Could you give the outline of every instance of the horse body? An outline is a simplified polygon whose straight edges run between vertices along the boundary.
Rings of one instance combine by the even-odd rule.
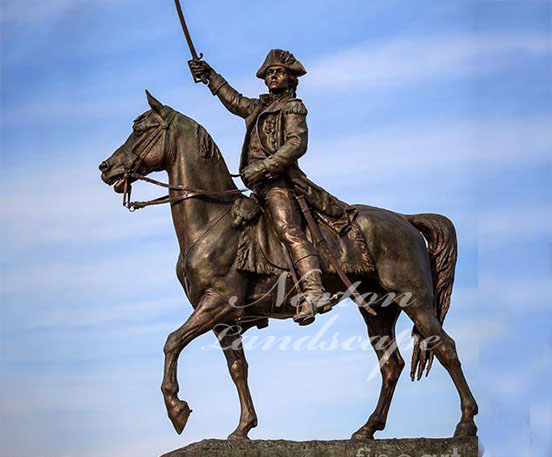
[[[182,433],[191,412],[187,403],[178,399],[177,360],[184,347],[200,335],[212,330],[218,336],[240,398],[241,414],[239,425],[229,439],[247,439],[250,429],[258,424],[247,380],[247,363],[240,343],[243,332],[262,321],[262,317],[287,318],[293,316],[295,308],[289,298],[278,307],[274,307],[275,285],[279,277],[244,274],[234,267],[240,233],[232,225],[230,214],[231,198],[212,198],[206,197],[182,199],[171,205],[172,217],[180,248],[177,275],[194,310],[186,322],[170,334],[164,347],[165,365],[162,389],[169,417],[178,433]],[[381,296],[390,292],[400,295],[412,294],[411,304],[403,308],[396,302],[376,307],[376,318],[360,307],[370,336],[387,337],[391,345],[394,341],[394,327],[400,312],[404,310],[413,321],[420,336],[438,338],[441,343],[432,350],[453,379],[461,400],[462,416],[456,430],[456,436],[475,435],[477,429],[474,422],[477,406],[462,372],[453,341],[444,331],[436,313],[440,309],[443,319],[450,300],[456,255],[456,242],[453,224],[441,215],[407,216],[364,205],[356,205],[359,211],[357,219],[376,265],[375,274],[351,278],[360,282],[359,290],[363,295],[369,292]],[[177,113],[164,144],[157,142],[143,159],[142,167],[144,174],[161,169],[167,170],[170,185],[219,192],[235,191],[236,187],[218,148],[204,129],[192,119]],[[375,346],[379,358],[383,381],[378,405],[366,423],[352,437],[360,440],[371,439],[376,431],[384,428],[395,386],[405,364],[397,349],[390,354]],[[121,190],[120,180],[130,160],[127,147],[122,147],[100,166],[103,180]],[[432,351],[416,348],[413,369],[423,370],[432,358]],[[175,112],[149,96],[152,112],[164,119]],[[330,292],[340,292],[344,288],[336,276],[324,275],[324,284]],[[225,332],[223,325],[237,325],[237,332]],[[171,190],[170,194],[176,201],[182,193],[178,190]],[[287,291],[294,287],[288,278]]]

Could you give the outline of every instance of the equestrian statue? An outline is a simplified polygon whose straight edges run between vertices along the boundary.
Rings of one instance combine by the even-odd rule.
[[[133,210],[155,204],[169,203],[180,250],[176,274],[194,311],[184,324],[169,335],[164,348],[165,362],[162,390],[168,414],[178,434],[183,431],[191,412],[187,403],[178,398],[177,361],[182,350],[196,338],[212,330],[217,335],[239,395],[241,410],[239,423],[228,439],[246,440],[251,429],[257,425],[257,417],[248,384],[248,366],[241,341],[243,333],[253,327],[266,328],[269,318],[284,319],[293,318],[302,326],[312,322],[316,313],[329,312],[346,289],[350,292],[366,324],[371,341],[386,337],[391,345],[395,343],[395,325],[402,310],[414,322],[414,348],[411,365],[412,380],[428,374],[435,355],[449,374],[460,396],[461,416],[454,436],[476,436],[477,405],[466,380],[452,339],[442,328],[450,304],[457,254],[456,230],[448,218],[435,214],[405,215],[362,204],[346,204],[312,182],[297,166],[297,160],[307,152],[307,108],[296,95],[299,78],[306,73],[304,66],[288,51],[271,50],[256,75],[268,86],[268,93],[256,98],[243,97],[204,61],[198,58],[189,63],[195,79],[205,82],[229,111],[245,119],[246,132],[239,171],[243,181],[253,193],[249,196],[237,188],[217,145],[201,125],[147,94],[150,109],[138,117],[126,142],[100,165],[102,180],[123,195],[124,205]],[[395,387],[405,364],[397,347],[390,353],[374,343],[382,374],[380,398],[368,420],[351,438],[358,440],[371,440],[375,432],[384,429]],[[130,201],[132,185],[137,179],[168,188],[168,195],[148,202]],[[146,176],[155,170],[168,172],[168,184]],[[406,294],[412,297],[406,305],[398,299]],[[377,299],[391,296],[397,298],[388,302]],[[365,297],[378,297],[368,305]],[[439,342],[429,347],[427,340]]]
[[[258,422],[248,383],[248,368],[241,336],[251,327],[266,328],[270,319],[293,319],[300,325],[312,324],[316,314],[329,312],[336,303],[350,296],[357,305],[379,360],[383,383],[376,409],[351,439],[363,441],[374,439],[374,433],[384,429],[396,385],[405,364],[395,342],[395,325],[402,310],[412,319],[414,344],[410,373],[412,381],[428,375],[435,356],[448,372],[460,396],[461,416],[454,436],[476,436],[477,405],[464,376],[453,339],[442,328],[450,304],[457,253],[456,233],[452,221],[438,214],[405,215],[366,205],[348,205],[314,183],[299,169],[296,161],[308,151],[307,109],[296,94],[299,78],[307,73],[303,65],[288,51],[272,49],[257,72],[269,90],[258,98],[243,97],[206,63],[194,48],[179,1],[175,0],[178,14],[193,59],[188,62],[195,82],[205,83],[229,111],[245,119],[246,131],[238,174],[252,192],[250,197],[236,186],[217,145],[206,130],[195,121],[165,105],[146,91],[150,109],[135,119],[132,132],[123,145],[99,165],[103,181],[123,196],[123,205],[132,211],[152,205],[169,203],[180,250],[175,272],[194,311],[183,325],[170,334],[164,347],[165,365],[161,389],[169,417],[178,434],[182,433],[192,410],[178,396],[177,363],[181,351],[199,336],[213,330],[219,341],[238,392],[241,410],[239,424],[227,439],[247,441],[249,432]],[[169,189],[167,195],[147,202],[131,201],[132,183],[139,180]],[[153,171],[167,171],[168,184],[146,176]],[[386,348],[378,342],[387,340]]]

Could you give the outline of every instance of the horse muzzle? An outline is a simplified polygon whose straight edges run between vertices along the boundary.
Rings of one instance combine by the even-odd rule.
[[[123,193],[125,186],[125,178],[124,173],[108,173],[104,172],[100,175],[103,182],[110,186],[113,186],[114,191],[117,193]]]
[[[125,183],[126,179],[123,177],[121,177],[121,178],[117,180],[113,186],[113,188],[115,192],[120,194],[124,193],[125,189]],[[128,182],[128,186],[130,187],[131,186],[130,182]]]

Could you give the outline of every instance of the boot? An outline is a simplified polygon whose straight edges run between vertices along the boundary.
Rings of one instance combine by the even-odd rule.
[[[331,310],[331,304],[329,300],[329,295],[324,288],[322,282],[322,278],[319,261],[317,255],[312,255],[302,259],[295,264],[301,281],[301,287],[303,291],[298,307],[298,311],[294,319],[300,326],[308,325],[314,322],[316,313],[323,313]]]

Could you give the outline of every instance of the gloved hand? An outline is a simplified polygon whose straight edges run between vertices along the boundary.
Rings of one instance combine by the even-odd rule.
[[[262,161],[257,161],[244,168],[241,174],[242,179],[246,185],[246,186],[250,188],[261,181],[265,177],[266,169]]]
[[[212,67],[206,62],[202,60],[191,60],[189,63],[190,69],[195,79],[201,79],[204,75],[208,79],[209,76],[213,71]]]
[[[262,161],[264,167],[265,173],[265,177],[269,180],[274,179],[282,174],[284,170],[282,166],[278,161],[274,155],[272,155]]]

